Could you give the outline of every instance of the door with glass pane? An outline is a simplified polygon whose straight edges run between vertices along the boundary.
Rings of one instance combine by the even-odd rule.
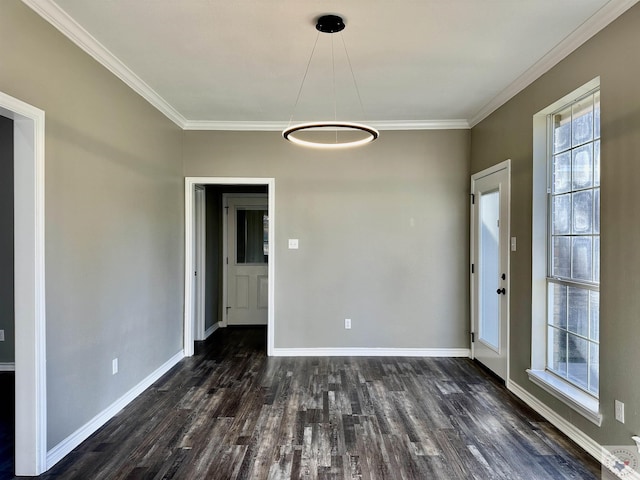
[[[506,161],[492,168],[472,176],[471,245],[472,356],[502,378],[506,379],[508,372],[508,319],[509,297],[509,226],[510,162]]]
[[[227,325],[266,325],[268,308],[268,201],[266,195],[242,197],[225,196],[226,223],[226,249],[227,257],[225,261],[226,273],[225,277],[226,293],[225,317]]]

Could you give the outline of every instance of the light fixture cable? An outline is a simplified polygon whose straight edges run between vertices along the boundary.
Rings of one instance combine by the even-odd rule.
[[[288,127],[290,127],[293,121],[293,118],[301,96],[303,89],[309,70],[316,48],[319,38],[320,32],[318,31],[309,59],[307,63],[306,67],[297,95],[296,99],[289,121]]]
[[[366,114],[358,86],[354,72],[349,54],[345,43],[343,34],[340,32],[340,37],[342,41],[345,54],[347,60],[356,92],[363,117],[366,118]]]
[[[334,37],[335,36],[331,35],[331,47],[332,69],[333,96],[334,116],[334,122],[337,122],[337,100],[336,89],[335,68],[335,64],[334,41]],[[335,132],[335,143],[338,144],[338,130],[336,127]]]

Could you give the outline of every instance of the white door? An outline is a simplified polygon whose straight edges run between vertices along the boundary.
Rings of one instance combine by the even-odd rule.
[[[472,176],[471,183],[472,198],[471,219],[471,252],[472,356],[506,381],[508,375],[509,295],[509,215],[510,189],[510,160]]]
[[[266,325],[268,312],[268,199],[266,195],[241,197],[225,196],[226,222],[226,273],[225,277],[226,287],[226,325]]]

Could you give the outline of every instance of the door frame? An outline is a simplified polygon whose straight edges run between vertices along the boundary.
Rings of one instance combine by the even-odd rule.
[[[228,215],[226,215],[227,201],[230,198],[248,198],[246,197],[266,198],[269,203],[269,200],[268,194],[258,193],[223,193],[222,196],[223,239],[222,244],[222,258],[224,259],[228,258]],[[220,323],[222,327],[227,327],[227,315],[226,315],[228,304],[228,268],[227,270],[228,264],[226,262],[223,268],[222,283],[222,305],[223,319]],[[269,220],[269,237],[271,234],[271,224]],[[268,268],[271,262],[271,257],[269,254]],[[269,249],[271,244],[271,238],[269,238]],[[273,287],[269,282],[269,290]],[[269,210],[269,219],[271,213]],[[269,253],[271,254],[271,249]]]
[[[17,476],[36,476],[47,470],[46,350],[45,242],[45,112],[0,91],[0,114],[14,120],[14,252],[15,316],[15,472]]]
[[[185,266],[183,342],[184,356],[190,356],[194,355],[194,338],[195,314],[194,295],[195,283],[193,273],[195,269],[194,237],[195,233],[194,211],[195,205],[195,191],[196,185],[221,185],[250,186],[263,185],[268,187],[269,243],[268,281],[267,353],[268,357],[274,354],[275,267],[275,178],[243,177],[185,177]]]
[[[471,266],[476,264],[475,251],[475,244],[476,240],[475,229],[475,211],[477,204],[473,200],[470,210],[470,266],[469,270],[470,280],[470,333],[477,334],[474,330],[476,316],[476,297],[475,293],[477,276]],[[508,183],[506,190],[507,200],[507,210],[506,215],[507,223],[506,227],[507,231],[507,239],[511,241],[511,219],[510,215],[511,211],[511,160],[508,159],[495,165],[476,173],[471,176],[471,195],[475,190],[475,182],[480,179],[504,169],[507,171]],[[506,317],[504,320],[506,328],[506,374],[505,383],[508,387],[510,376],[510,301],[511,287],[510,254],[511,248],[509,242],[507,242],[506,269],[507,274],[506,285]],[[470,358],[475,360],[475,342],[471,341]]]

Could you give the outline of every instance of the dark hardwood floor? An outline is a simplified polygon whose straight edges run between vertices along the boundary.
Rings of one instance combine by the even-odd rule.
[[[14,372],[0,372],[0,473],[0,479],[12,478],[14,470],[14,429],[15,407],[15,376]]]
[[[258,328],[230,328],[218,331],[192,357],[184,360],[40,479],[394,479],[600,479],[599,464],[511,394],[501,384],[468,359],[400,358],[269,358],[265,356],[266,331]]]

